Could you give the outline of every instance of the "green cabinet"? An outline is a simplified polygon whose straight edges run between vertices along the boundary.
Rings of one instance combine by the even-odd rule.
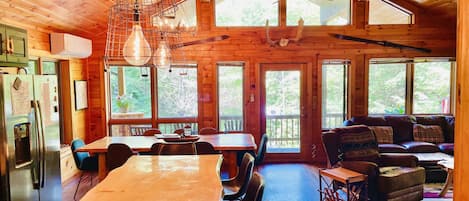
[[[0,50],[0,66],[27,66],[29,58],[28,55],[27,32],[26,30],[8,26],[0,24],[1,47]]]

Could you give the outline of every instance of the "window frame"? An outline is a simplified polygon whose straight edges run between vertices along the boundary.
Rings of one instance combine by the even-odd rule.
[[[400,5],[398,5],[398,4],[388,0],[377,0],[375,1],[380,1],[401,12],[408,15],[409,17],[408,23],[406,24],[371,24],[369,23],[370,19],[370,9],[368,5],[367,12],[367,24],[371,26],[391,25],[411,25],[415,24],[415,14],[411,10],[407,9]],[[368,4],[369,5],[369,1]]]
[[[226,133],[238,133],[243,131],[246,130],[246,114],[245,116],[246,108],[246,88],[245,86],[247,82],[246,79],[247,78],[246,73],[246,63],[244,62],[240,62],[232,61],[230,62],[217,62],[216,65],[216,85],[217,95],[216,93],[217,99],[216,97],[217,105],[216,111],[217,125],[217,129],[221,131],[220,128],[220,112],[219,114],[220,103],[219,94],[220,96],[219,89],[219,67],[241,67],[242,69],[242,122],[242,130],[232,131],[223,131]]]
[[[345,99],[343,100],[344,106],[343,110],[344,114],[343,117],[343,121],[347,120],[350,116],[351,104],[351,82],[352,60],[350,59],[320,59],[318,63],[320,65],[319,70],[318,76],[320,76],[320,78],[319,83],[321,87],[319,89],[321,95],[320,98],[321,104],[320,109],[321,107],[320,117],[321,121],[321,125],[320,125],[322,130],[327,130],[332,128],[323,128],[323,113],[324,115],[323,106],[323,94],[323,84],[322,84],[324,79],[323,74],[323,70],[321,69],[326,68],[322,65],[339,64],[343,65],[345,69],[344,72],[345,82],[343,83],[344,87],[344,91],[343,91]]]
[[[353,22],[352,17],[353,19],[353,9],[354,5],[353,4],[354,0],[349,0],[349,15],[348,24],[340,25],[326,25],[328,24],[320,25],[303,25],[306,27],[343,27],[352,26]],[[295,27],[299,25],[288,25],[287,22],[288,15],[287,10],[287,4],[288,0],[281,0],[279,1],[284,1],[284,4],[283,9],[285,9],[281,11],[279,10],[281,12],[283,11],[285,14],[285,18],[284,16],[285,21],[282,23],[287,27]]]
[[[138,118],[120,119],[112,118],[111,113],[111,95],[110,70],[105,68],[106,85],[107,84],[106,90],[107,112],[106,112],[108,117],[107,122],[107,131],[109,136],[112,136],[112,126],[116,125],[143,126],[150,125],[154,128],[158,128],[160,123],[172,123],[176,124],[183,123],[194,123],[199,124],[199,118],[201,115],[201,105],[199,100],[200,88],[199,84],[200,80],[200,71],[196,62],[190,62],[180,63],[174,62],[170,68],[185,67],[189,66],[197,69],[197,90],[198,116],[194,118],[193,117],[187,118],[158,118],[158,114],[157,112],[158,108],[157,97],[157,68],[149,68],[151,99],[151,113],[150,117],[142,118]],[[109,64],[109,66],[128,66],[125,62],[114,62]],[[138,68],[140,67],[135,67],[129,66],[131,68]]]
[[[366,79],[367,81],[367,88],[366,92],[368,98],[369,96],[369,67],[372,62],[378,62],[375,64],[398,63],[406,63],[406,76],[405,80],[406,84],[405,103],[405,110],[403,115],[453,115],[455,111],[455,107],[456,75],[456,60],[453,58],[447,58],[429,57],[427,58],[392,58],[372,58],[368,60]],[[414,79],[415,65],[413,64],[420,63],[424,63],[426,62],[449,62],[451,66],[450,69],[450,90],[449,88],[450,96],[449,104],[450,106],[449,113],[414,113],[413,108],[414,100],[413,102],[414,92]],[[384,113],[369,113],[369,98],[367,99],[367,114],[372,116],[376,116],[389,115]]]

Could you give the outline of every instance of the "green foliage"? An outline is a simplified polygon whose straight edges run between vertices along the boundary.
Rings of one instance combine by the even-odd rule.
[[[116,101],[116,106],[121,109],[125,108],[128,109],[130,105],[131,101],[131,97],[129,97],[124,94],[125,95],[119,96],[117,96]]]

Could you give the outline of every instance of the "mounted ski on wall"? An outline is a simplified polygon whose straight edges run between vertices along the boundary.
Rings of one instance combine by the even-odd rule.
[[[364,38],[361,38],[350,36],[338,34],[329,34],[332,36],[336,38],[344,40],[348,40],[370,44],[374,44],[383,46],[388,47],[403,49],[408,49],[426,53],[431,53],[431,50],[426,48],[422,48],[405,45],[394,43],[386,41],[373,40]]]

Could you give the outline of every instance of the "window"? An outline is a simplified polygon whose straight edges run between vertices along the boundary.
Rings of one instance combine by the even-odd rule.
[[[397,5],[386,0],[369,0],[369,24],[375,25],[378,24],[412,24],[413,16],[411,12]]]
[[[110,80],[111,114],[111,118],[116,119],[132,119],[147,118],[151,117],[151,113],[152,109],[151,104],[151,95],[149,69],[148,67],[128,67],[112,66],[110,69]]]
[[[376,62],[372,60],[369,69],[369,79],[368,110],[368,114],[447,114],[451,113],[451,104],[452,96],[451,92],[454,72],[454,63],[445,59],[443,60],[429,59],[425,62],[419,61],[411,61],[388,63]]]
[[[197,118],[198,114],[198,109],[197,68],[192,66],[180,66],[176,67],[172,67],[172,71],[170,72],[166,69],[157,69],[158,108],[158,118]]]
[[[176,12],[174,14],[174,9],[168,9],[168,13],[166,11],[164,15],[168,17],[164,20],[171,22],[169,23],[175,26],[179,24],[180,24],[190,29],[194,28],[194,30],[197,26],[196,2],[196,0],[185,0],[185,1],[179,4],[178,4]],[[157,17],[153,17],[153,21],[154,26],[158,26],[159,21],[160,22]]]
[[[414,69],[413,109],[413,113],[418,114],[429,114],[450,113],[450,109],[449,105],[451,89],[451,62],[426,62],[424,63],[416,63]]]
[[[304,22],[304,25],[346,25],[350,24],[350,12],[351,14],[350,0],[319,1],[303,0],[287,0],[287,6],[286,10],[287,16],[287,26],[297,26],[299,18],[303,18]]]
[[[45,75],[53,75],[57,74],[57,69],[56,69],[58,65],[58,63],[54,61],[42,61],[42,67],[41,65],[42,70],[42,74]]]
[[[368,114],[405,114],[406,90],[406,63],[394,63],[392,64],[370,64],[369,68],[368,101]]]
[[[348,71],[349,61],[324,61],[322,67],[322,128],[325,129],[340,127],[343,123],[347,116],[347,105],[348,75]]]
[[[28,62],[28,66],[24,68],[27,70],[27,74],[36,74],[37,70],[38,64],[37,60],[29,60]]]
[[[222,64],[218,63],[218,114],[219,118],[218,122],[220,131],[242,131],[243,129],[243,64]]]
[[[215,0],[215,20],[216,26],[265,26],[266,19],[269,19],[269,25],[274,26],[279,26],[279,9],[278,0]]]

